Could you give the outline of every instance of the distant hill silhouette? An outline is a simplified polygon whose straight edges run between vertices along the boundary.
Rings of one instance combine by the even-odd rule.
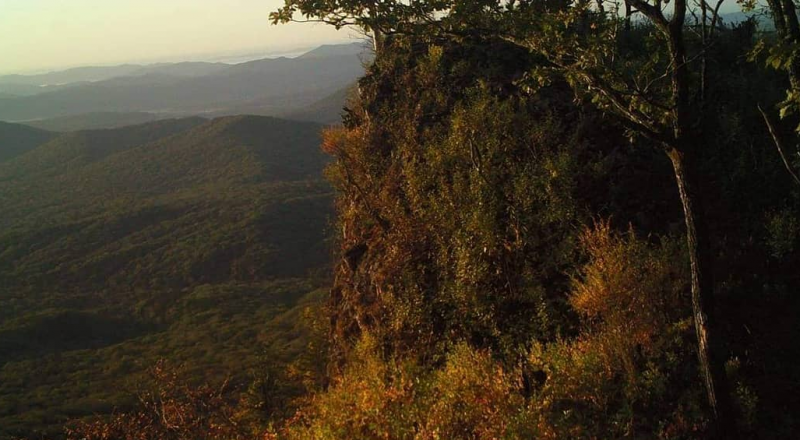
[[[96,129],[118,128],[130,125],[134,125],[164,119],[169,119],[169,115],[143,112],[96,112],[94,113],[87,113],[30,121],[25,121],[25,125],[50,131],[61,132]]]
[[[74,79],[85,78],[87,70],[100,77],[114,75],[94,82],[79,82],[29,96],[23,96],[0,98],[0,120],[23,121],[97,112],[154,112],[178,115],[197,114],[214,115],[238,113],[280,114],[291,108],[300,109],[354,82],[363,72],[360,45],[325,46],[298,58],[263,59],[234,65],[202,63],[185,63],[141,67],[121,66],[117,69],[107,68],[91,68],[54,73],[44,77],[22,78],[16,76],[6,80],[16,85],[24,80],[30,83],[69,78]]]
[[[371,57],[371,49],[365,42],[358,42],[360,43],[346,44],[323,45],[299,56],[298,58],[303,59],[317,58],[335,56],[347,56],[351,55]]]
[[[168,74],[180,76],[202,76],[223,70],[229,66],[222,63],[190,62],[180,62],[178,63],[160,63],[147,65],[129,64],[110,66],[90,66],[73,68],[65,70],[33,75],[8,75],[0,76],[0,85],[8,84],[38,86],[49,85],[60,85],[72,83],[101,81],[117,77],[128,76],[137,76],[149,74]]]
[[[354,91],[355,86],[350,86],[341,89],[330,95],[305,107],[280,115],[288,119],[303,121],[311,121],[326,124],[337,124],[341,122],[343,110],[348,98]]]
[[[311,123],[295,122],[260,116],[235,116],[216,119],[178,134],[123,151],[91,166],[72,177],[76,182],[89,182],[88,187],[124,194],[156,194],[204,185],[232,185],[301,180],[318,178],[326,159],[319,149],[319,125]]]
[[[730,26],[734,26],[743,22],[748,19],[753,18],[762,31],[774,31],[774,23],[771,17],[762,12],[752,11],[754,12],[743,12],[739,11],[739,12],[724,13],[719,15],[723,25]]]

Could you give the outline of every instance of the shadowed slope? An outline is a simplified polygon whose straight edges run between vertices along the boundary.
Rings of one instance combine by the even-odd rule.
[[[53,137],[54,134],[43,130],[18,124],[7,123],[0,121],[0,162],[6,161],[26,152],[40,145]]]

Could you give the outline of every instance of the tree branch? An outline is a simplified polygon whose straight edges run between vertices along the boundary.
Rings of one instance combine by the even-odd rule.
[[[669,23],[664,16],[660,8],[650,4],[643,0],[626,0],[626,3],[636,8],[636,10],[640,12],[653,21],[662,32],[668,32]]]
[[[757,104],[758,109],[762,115],[779,154],[787,170],[797,184],[800,185],[800,178],[793,169],[785,153],[782,142],[769,115],[763,110],[760,104]]]
[[[639,114],[628,107],[627,102],[621,95],[621,93],[612,87],[605,85],[600,79],[589,74],[585,74],[586,82],[589,86],[601,94],[614,108],[616,113],[629,122],[628,127],[633,129],[646,137],[650,139],[669,146],[673,143],[673,139],[665,136],[658,130],[653,125],[645,116]]]

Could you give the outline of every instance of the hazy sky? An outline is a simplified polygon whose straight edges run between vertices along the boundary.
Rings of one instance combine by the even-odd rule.
[[[283,0],[0,0],[0,73],[25,73],[73,66],[137,62],[169,61],[193,59],[212,59],[218,55],[239,54],[250,51],[262,53],[308,47],[324,43],[352,41],[352,32],[344,31],[337,32],[330,26],[311,24],[270,25],[268,14],[282,4]]]
[[[219,59],[223,55],[241,55],[247,52],[262,54],[309,47],[325,43],[352,41],[354,37],[351,31],[335,31],[332,27],[318,24],[269,25],[268,14],[282,4],[284,0],[0,0],[0,74],[15,73],[32,73],[74,66],[142,62]],[[724,10],[737,9],[733,0],[727,0]]]

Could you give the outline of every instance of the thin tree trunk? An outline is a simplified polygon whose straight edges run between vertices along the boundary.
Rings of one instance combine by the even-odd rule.
[[[376,56],[382,52],[384,48],[385,36],[382,31],[378,29],[374,29],[372,32],[373,46],[374,51]]]
[[[708,231],[703,217],[701,197],[696,184],[697,178],[694,158],[691,150],[674,148],[668,151],[668,155],[671,160],[684,212],[686,231],[686,239],[691,265],[691,292],[693,315],[698,346],[699,367],[703,378],[708,400],[712,414],[712,437],[719,439],[733,439],[738,438],[731,395],[724,365],[726,356],[721,344],[717,322],[714,316],[713,301],[714,283],[712,271],[713,259]]]
[[[772,119],[767,112],[765,112],[759,104],[757,107],[763,118],[770,134],[787,171],[797,184],[800,185],[800,178],[794,170],[784,150],[783,143]]]
[[[631,28],[631,24],[632,8],[631,4],[627,1],[625,3],[625,31],[630,34]]]
[[[725,369],[725,354],[721,344],[717,321],[713,316],[714,281],[713,276],[713,258],[708,230],[702,210],[701,191],[697,188],[698,177],[696,171],[696,147],[689,142],[694,136],[689,82],[690,78],[683,34],[687,0],[675,0],[675,13],[667,28],[668,45],[672,63],[672,95],[675,101],[673,113],[673,135],[675,144],[667,151],[671,160],[684,212],[687,246],[690,258],[692,304],[697,343],[699,366],[705,385],[708,403],[711,411],[712,438],[728,440],[738,438],[730,390]]]

